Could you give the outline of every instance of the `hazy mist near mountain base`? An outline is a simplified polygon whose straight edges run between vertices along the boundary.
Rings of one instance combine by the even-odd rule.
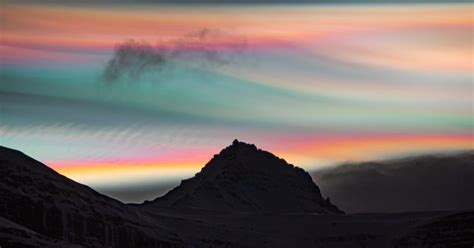
[[[474,151],[453,155],[443,155],[423,156],[396,160],[342,165],[338,167],[312,173],[313,180],[320,186],[323,195],[330,196],[333,202],[347,212],[393,212],[416,211],[457,210],[474,209],[474,199],[471,194],[474,190]]]
[[[130,187],[129,185],[125,185],[121,187],[99,187],[95,189],[101,193],[109,196],[119,200],[125,203],[141,203],[147,200],[154,199],[163,195],[175,187],[179,184],[181,180],[175,180],[177,181],[164,183],[159,182],[151,184],[145,184],[143,185]]]

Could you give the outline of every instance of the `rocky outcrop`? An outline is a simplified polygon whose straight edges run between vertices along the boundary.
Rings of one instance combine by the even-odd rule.
[[[252,145],[235,140],[232,144],[224,149],[206,164],[204,168],[192,178],[185,180],[177,187],[162,197],[150,202],[145,202],[146,206],[200,209],[235,212],[270,212],[336,214],[342,213],[338,208],[330,203],[329,199],[324,200],[318,187],[312,180],[311,176],[302,169],[294,166],[266,151],[261,150]]]

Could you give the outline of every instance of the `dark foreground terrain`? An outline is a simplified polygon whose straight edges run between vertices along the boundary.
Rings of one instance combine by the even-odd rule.
[[[96,192],[90,188],[68,179],[41,163],[17,151],[0,146],[0,247],[7,247],[318,247],[471,247],[474,243],[474,211],[439,211],[381,214],[345,214],[328,199],[323,198],[318,187],[305,171],[251,145],[236,141],[217,155],[194,177],[184,181],[177,187],[164,196],[152,201],[141,204],[125,204]]]

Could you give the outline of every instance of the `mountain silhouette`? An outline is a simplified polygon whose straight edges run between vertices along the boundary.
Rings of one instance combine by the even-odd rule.
[[[266,151],[260,150],[254,145],[234,140],[232,144],[224,149],[207,163],[203,169],[192,178],[182,181],[180,185],[161,197],[145,204],[160,207],[186,208],[235,212],[272,212],[317,213],[321,214],[336,213],[343,213],[338,208],[330,203],[329,199],[323,199],[319,189],[307,172],[300,168],[294,166]]]
[[[20,152],[0,146],[0,247],[17,248],[37,247],[102,248],[142,247],[146,248],[169,247],[395,247],[463,247],[474,242],[473,231],[474,211],[443,211],[410,213],[344,214],[336,207],[322,197],[319,189],[306,172],[265,151],[259,150],[253,145],[236,141],[211,159],[201,171],[162,197],[142,204],[126,204],[101,194],[88,187],[63,176],[41,163]]]

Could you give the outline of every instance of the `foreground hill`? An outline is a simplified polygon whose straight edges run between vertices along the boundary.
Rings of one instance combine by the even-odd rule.
[[[474,151],[453,154],[426,155],[400,159],[372,162],[352,163],[329,169],[313,172],[312,176],[322,189],[324,194],[331,196],[331,200],[339,206],[343,206],[346,212],[393,212],[416,211],[457,210],[474,209],[474,198],[472,194],[474,190]]]
[[[47,237],[51,239],[66,241],[73,244],[81,244],[87,247],[129,247],[130,242],[138,245],[136,247],[155,247],[172,246],[178,243],[173,235],[161,228],[156,222],[152,223],[143,215],[135,211],[130,211],[128,206],[118,201],[98,193],[88,187],[73,181],[63,176],[41,163],[17,151],[0,146],[0,197],[1,201],[0,216],[25,228],[21,230],[30,230],[36,232],[39,237]],[[12,245],[15,240],[8,241],[8,236],[4,236],[2,246],[6,243],[11,245],[5,247],[16,247],[20,244]]]
[[[225,211],[230,212],[275,212],[298,213],[316,213],[320,214],[333,213],[342,213],[338,208],[322,197],[319,188],[312,180],[311,176],[302,169],[294,166],[268,152],[258,149],[254,145],[248,144],[235,140],[231,145],[224,149],[210,161],[206,165],[203,169],[192,178],[185,180],[178,186],[162,197],[145,204],[160,207],[167,207]]]

